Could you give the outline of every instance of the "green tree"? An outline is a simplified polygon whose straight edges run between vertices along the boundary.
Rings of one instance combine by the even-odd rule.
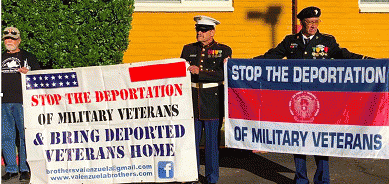
[[[2,0],[2,30],[6,27],[12,26],[16,27],[20,30],[22,39],[21,48],[22,48],[36,55],[41,65],[45,68],[66,68],[88,66],[109,65],[122,63],[123,58],[123,54],[127,49],[129,41],[129,32],[131,28],[132,14],[134,10],[134,0]]]

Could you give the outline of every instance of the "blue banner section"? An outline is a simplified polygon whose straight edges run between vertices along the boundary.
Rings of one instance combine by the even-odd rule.
[[[388,80],[389,76],[389,59],[365,60],[306,60],[300,59],[296,60],[260,59],[229,59],[227,64],[228,86],[230,88],[268,89],[271,90],[295,90],[326,91],[359,92],[389,92],[389,84]]]
[[[46,89],[57,88],[74,87],[78,87],[78,81],[76,72],[68,72],[64,73],[59,73],[43,74],[27,75],[26,78],[26,88],[27,90],[34,89]]]

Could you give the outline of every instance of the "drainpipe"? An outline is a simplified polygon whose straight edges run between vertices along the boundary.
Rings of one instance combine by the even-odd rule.
[[[292,0],[292,33],[295,34],[301,29],[301,28],[297,22],[297,0]]]

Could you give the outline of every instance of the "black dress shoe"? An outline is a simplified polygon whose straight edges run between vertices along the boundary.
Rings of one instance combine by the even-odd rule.
[[[16,177],[18,176],[18,173],[9,173],[7,172],[6,174],[2,176],[2,181],[6,181]]]
[[[30,176],[29,172],[25,171],[23,172],[21,172],[21,174],[19,178],[20,181],[29,181],[30,180]]]

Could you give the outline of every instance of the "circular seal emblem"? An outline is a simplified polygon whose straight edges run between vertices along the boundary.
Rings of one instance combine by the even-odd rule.
[[[295,94],[294,94],[289,102],[289,108],[290,112],[294,117],[294,119],[298,122],[304,122],[308,123],[309,122],[313,122],[315,117],[317,116],[320,107],[319,102],[315,95],[309,92],[306,92],[302,91]]]

